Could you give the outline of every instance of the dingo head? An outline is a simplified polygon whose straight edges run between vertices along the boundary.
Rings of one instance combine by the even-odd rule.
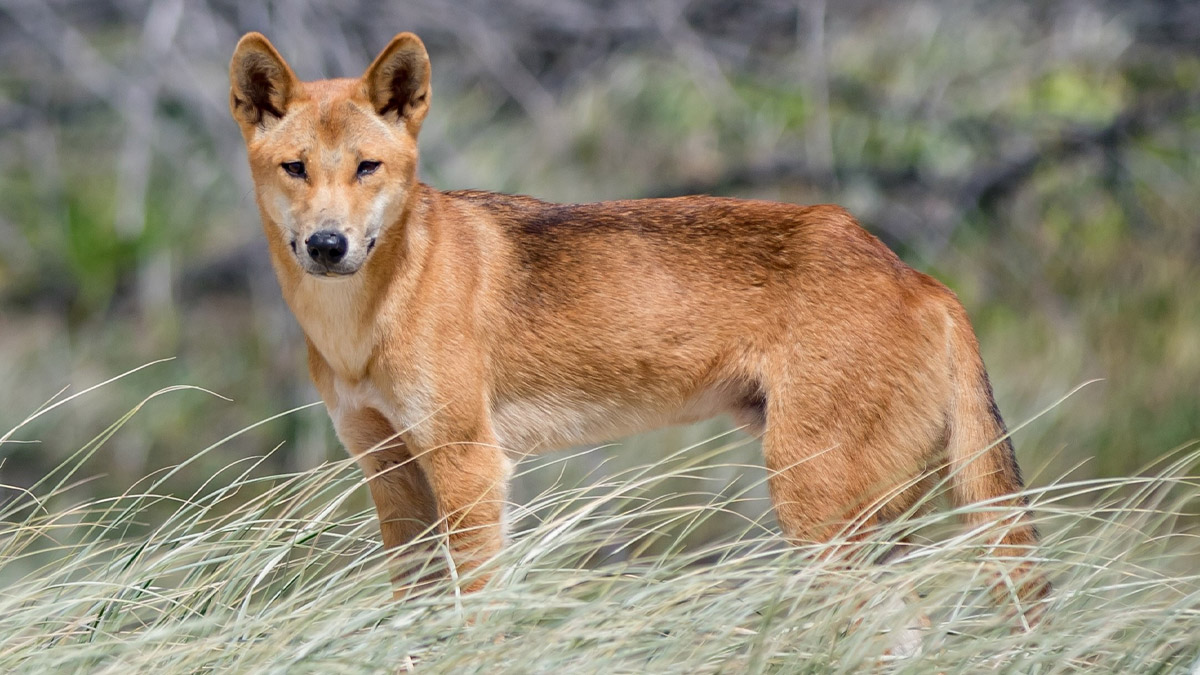
[[[342,276],[357,273],[390,224],[397,222],[416,185],[417,136],[430,102],[430,65],[424,45],[413,33],[400,34],[383,50],[361,78],[300,82],[270,42],[259,33],[248,33],[238,43],[230,66],[230,107],[246,141],[257,198],[269,241],[283,260],[292,259],[306,273],[322,276]]]

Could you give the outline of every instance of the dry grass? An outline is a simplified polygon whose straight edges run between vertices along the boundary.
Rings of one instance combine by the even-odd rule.
[[[449,584],[393,603],[372,513],[349,506],[362,490],[362,477],[350,461],[330,463],[298,474],[259,476],[255,457],[230,465],[186,499],[164,491],[173,474],[193,470],[194,461],[148,477],[117,498],[73,500],[86,457],[131,418],[138,406],[32,489],[12,492],[0,510],[0,670],[7,672],[392,672],[412,666],[421,672],[980,672],[1189,672],[1200,655],[1200,577],[1195,568],[1197,544],[1187,528],[1197,511],[1200,486],[1190,475],[1200,458],[1196,449],[1182,449],[1144,478],[1060,482],[1031,493],[1045,538],[1040,561],[1055,583],[1044,622],[1028,631],[1015,630],[1010,607],[995,607],[987,588],[1000,561],[980,559],[976,536],[950,525],[954,514],[938,511],[891,524],[867,554],[877,554],[898,534],[914,534],[919,544],[893,564],[833,567],[820,561],[819,549],[787,548],[758,521],[718,542],[690,548],[688,533],[729,512],[742,496],[724,494],[695,505],[661,488],[697,480],[696,467],[718,464],[733,444],[714,443],[588,483],[557,482],[519,509],[512,546],[492,564],[498,575],[483,592],[462,597]],[[894,657],[904,629],[917,626],[922,614],[931,619],[911,657]],[[553,462],[530,470],[555,471]]]

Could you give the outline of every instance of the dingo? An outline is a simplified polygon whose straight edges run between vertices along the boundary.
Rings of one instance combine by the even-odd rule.
[[[396,36],[360,78],[301,82],[265,37],[251,32],[239,41],[231,63],[230,107],[244,137],[271,259],[284,296],[307,338],[310,371],[340,438],[367,475],[386,548],[398,548],[433,525],[444,535],[459,570],[473,569],[502,547],[507,487],[514,457],[727,413],[762,437],[770,494],[784,535],[794,541],[825,541],[848,525],[860,538],[871,526],[902,513],[941,475],[948,477],[957,504],[989,500],[997,509],[969,511],[974,525],[997,521],[992,550],[1002,555],[1025,556],[1038,539],[1021,497],[1022,481],[965,311],[945,286],[906,265],[840,207],[795,205],[702,196],[573,205],[478,191],[441,192],[417,181],[417,136],[431,103],[430,63],[421,40],[409,33]],[[1021,595],[1040,596],[1046,583],[1027,574]],[[475,575],[467,591],[487,581]]]

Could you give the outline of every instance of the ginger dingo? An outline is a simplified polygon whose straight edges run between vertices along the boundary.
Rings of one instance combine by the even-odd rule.
[[[1022,481],[965,311],[948,288],[909,267],[838,206],[804,206],[701,196],[570,205],[478,191],[441,192],[417,181],[417,137],[431,102],[430,63],[421,40],[409,33],[397,35],[360,78],[300,82],[266,37],[252,32],[239,41],[231,63],[230,107],[245,139],[263,226],[282,293],[307,337],[309,369],[341,440],[366,472],[386,548],[397,549],[432,526],[442,534],[460,571],[473,569],[501,548],[510,469],[519,456],[726,413],[762,437],[771,498],[785,537],[798,542],[824,542],[848,526],[859,535],[907,510],[942,475],[958,505],[988,500],[998,509],[968,511],[973,526],[995,522],[993,553],[1026,557],[1038,539],[1021,497]],[[1025,575],[1021,595],[1040,598],[1047,587],[1038,574]],[[486,577],[474,574],[465,591],[484,585]]]

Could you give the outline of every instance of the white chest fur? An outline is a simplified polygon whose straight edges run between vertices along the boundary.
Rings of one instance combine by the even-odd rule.
[[[306,336],[336,373],[356,379],[362,375],[374,350],[374,323],[369,316],[364,316],[361,282],[357,275],[348,279],[322,279],[306,275],[299,282],[290,300],[291,307]]]
[[[373,409],[387,415],[390,411],[374,385],[368,378],[354,383],[335,377],[334,382],[335,399],[329,402],[328,411],[339,436],[348,447],[352,446],[347,440],[353,430],[348,427],[360,412],[366,409]]]

